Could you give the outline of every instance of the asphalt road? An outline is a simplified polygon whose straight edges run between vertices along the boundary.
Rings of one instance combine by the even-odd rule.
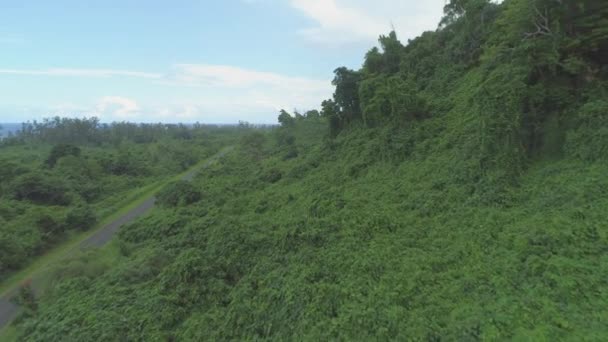
[[[19,310],[18,306],[17,306],[11,302],[8,296],[0,298],[0,328],[2,328],[6,325],[18,314]]]
[[[133,221],[149,212],[154,206],[156,198],[152,197],[147,199],[139,205],[128,212],[124,215],[104,227],[93,235],[89,237],[77,247],[82,250],[94,247],[101,247],[111,240],[120,227]]]
[[[82,250],[101,247],[111,240],[115,234],[124,225],[132,222],[138,218],[146,214],[154,207],[155,201],[155,197],[150,197],[136,207],[114,221],[108,224],[79,244],[76,248]],[[19,307],[11,302],[10,298],[14,296],[18,291],[18,287],[9,291],[2,297],[0,297],[0,329],[7,325],[16,317],[19,312]],[[200,169],[207,167],[228,152],[231,148],[226,148],[209,159],[198,168],[195,168],[182,176],[182,180],[191,181]],[[35,278],[32,276],[32,285],[35,289]]]

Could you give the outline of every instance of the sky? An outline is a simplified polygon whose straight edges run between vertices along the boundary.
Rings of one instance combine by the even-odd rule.
[[[240,120],[255,123],[275,123],[280,109],[304,111],[317,108],[323,99],[331,98],[333,90],[331,83],[334,68],[341,66],[357,69],[362,65],[364,53],[377,44],[378,36],[389,32],[393,26],[404,43],[428,30],[436,30],[446,0],[129,0],[34,0],[26,1],[0,0],[0,122],[20,122],[54,116],[84,117],[97,116],[101,121],[235,123]]]

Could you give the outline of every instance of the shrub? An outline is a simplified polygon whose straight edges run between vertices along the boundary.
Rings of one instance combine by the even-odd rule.
[[[577,118],[577,127],[567,135],[566,148],[567,154],[575,158],[587,161],[594,161],[603,159],[608,157],[608,102],[601,100],[586,103],[581,109]]]
[[[79,206],[74,208],[69,211],[66,217],[66,225],[68,229],[87,230],[93,227],[97,223],[97,219],[95,214],[91,207],[87,206]]]
[[[76,146],[71,145],[67,144],[61,144],[53,147],[48,158],[46,159],[45,164],[50,167],[53,168],[59,159],[66,156],[73,156],[78,157],[81,153],[80,149]]]
[[[197,202],[202,198],[202,193],[189,182],[185,181],[176,181],[178,182],[173,182],[164,187],[157,195],[157,203],[166,207],[171,207],[187,205]]]
[[[18,293],[13,298],[13,302],[22,307],[30,314],[36,312],[38,308],[37,300],[36,300],[34,292],[31,285],[31,280],[29,279],[24,282],[24,283],[20,285]]]
[[[13,197],[18,200],[28,200],[37,204],[58,205],[66,205],[70,202],[65,185],[62,181],[46,173],[38,172],[31,172],[18,177],[13,183],[12,187]]]
[[[62,233],[63,229],[62,223],[60,222],[54,217],[48,213],[39,213],[35,221],[38,228],[44,240],[49,241],[53,240]]]
[[[277,169],[272,169],[267,172],[261,177],[263,181],[271,183],[275,183],[282,179],[282,172]]]

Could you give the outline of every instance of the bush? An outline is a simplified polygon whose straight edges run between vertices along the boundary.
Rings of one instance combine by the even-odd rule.
[[[264,152],[264,146],[266,142],[266,135],[260,132],[252,132],[242,137],[240,144],[241,151],[248,156],[256,160],[260,159]]]
[[[93,210],[88,206],[79,206],[74,208],[69,211],[66,217],[66,225],[68,229],[87,230],[93,227],[97,223],[97,219],[95,214]]]
[[[50,174],[38,172],[31,172],[16,178],[12,186],[13,197],[18,200],[28,200],[37,204],[58,205],[66,205],[70,202],[65,185],[62,181],[51,176]]]
[[[261,179],[266,182],[273,183],[275,183],[282,179],[282,172],[277,169],[271,169],[262,176]]]
[[[53,168],[59,159],[66,156],[72,156],[79,157],[81,152],[77,146],[66,144],[61,144],[53,147],[48,158],[46,159],[45,164],[50,167]]]
[[[571,156],[586,161],[594,161],[608,158],[608,102],[601,100],[586,103],[580,110],[577,120],[577,128],[567,135],[566,148],[566,152]]]
[[[38,214],[38,216],[35,221],[39,231],[43,239],[47,241],[51,241],[57,238],[63,231],[64,227],[61,222],[48,213],[43,212]]]
[[[0,178],[4,181],[0,185],[0,191],[3,186],[1,185],[7,184],[14,178],[20,174],[24,174],[27,170],[22,166],[12,161],[7,159],[2,159],[4,160],[0,160]]]
[[[19,291],[15,297],[13,297],[13,302],[22,307],[29,313],[31,314],[36,312],[38,308],[38,304],[33,290],[31,286],[31,280],[27,279],[24,283],[19,286]]]
[[[168,184],[158,193],[156,197],[159,204],[166,207],[173,207],[187,205],[197,202],[202,199],[202,195],[190,182],[182,180]]]

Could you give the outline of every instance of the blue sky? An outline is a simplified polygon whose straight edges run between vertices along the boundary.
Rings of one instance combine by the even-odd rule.
[[[322,100],[331,96],[332,71],[339,66],[358,68],[366,51],[374,45],[378,36],[389,31],[393,24],[403,42],[427,30],[436,29],[445,0],[178,0],[168,1],[146,0],[60,0],[16,1],[0,0],[0,122],[18,122],[52,116],[96,116],[106,121],[235,123],[239,120],[263,123],[275,123],[279,108],[306,110],[316,108]]]

